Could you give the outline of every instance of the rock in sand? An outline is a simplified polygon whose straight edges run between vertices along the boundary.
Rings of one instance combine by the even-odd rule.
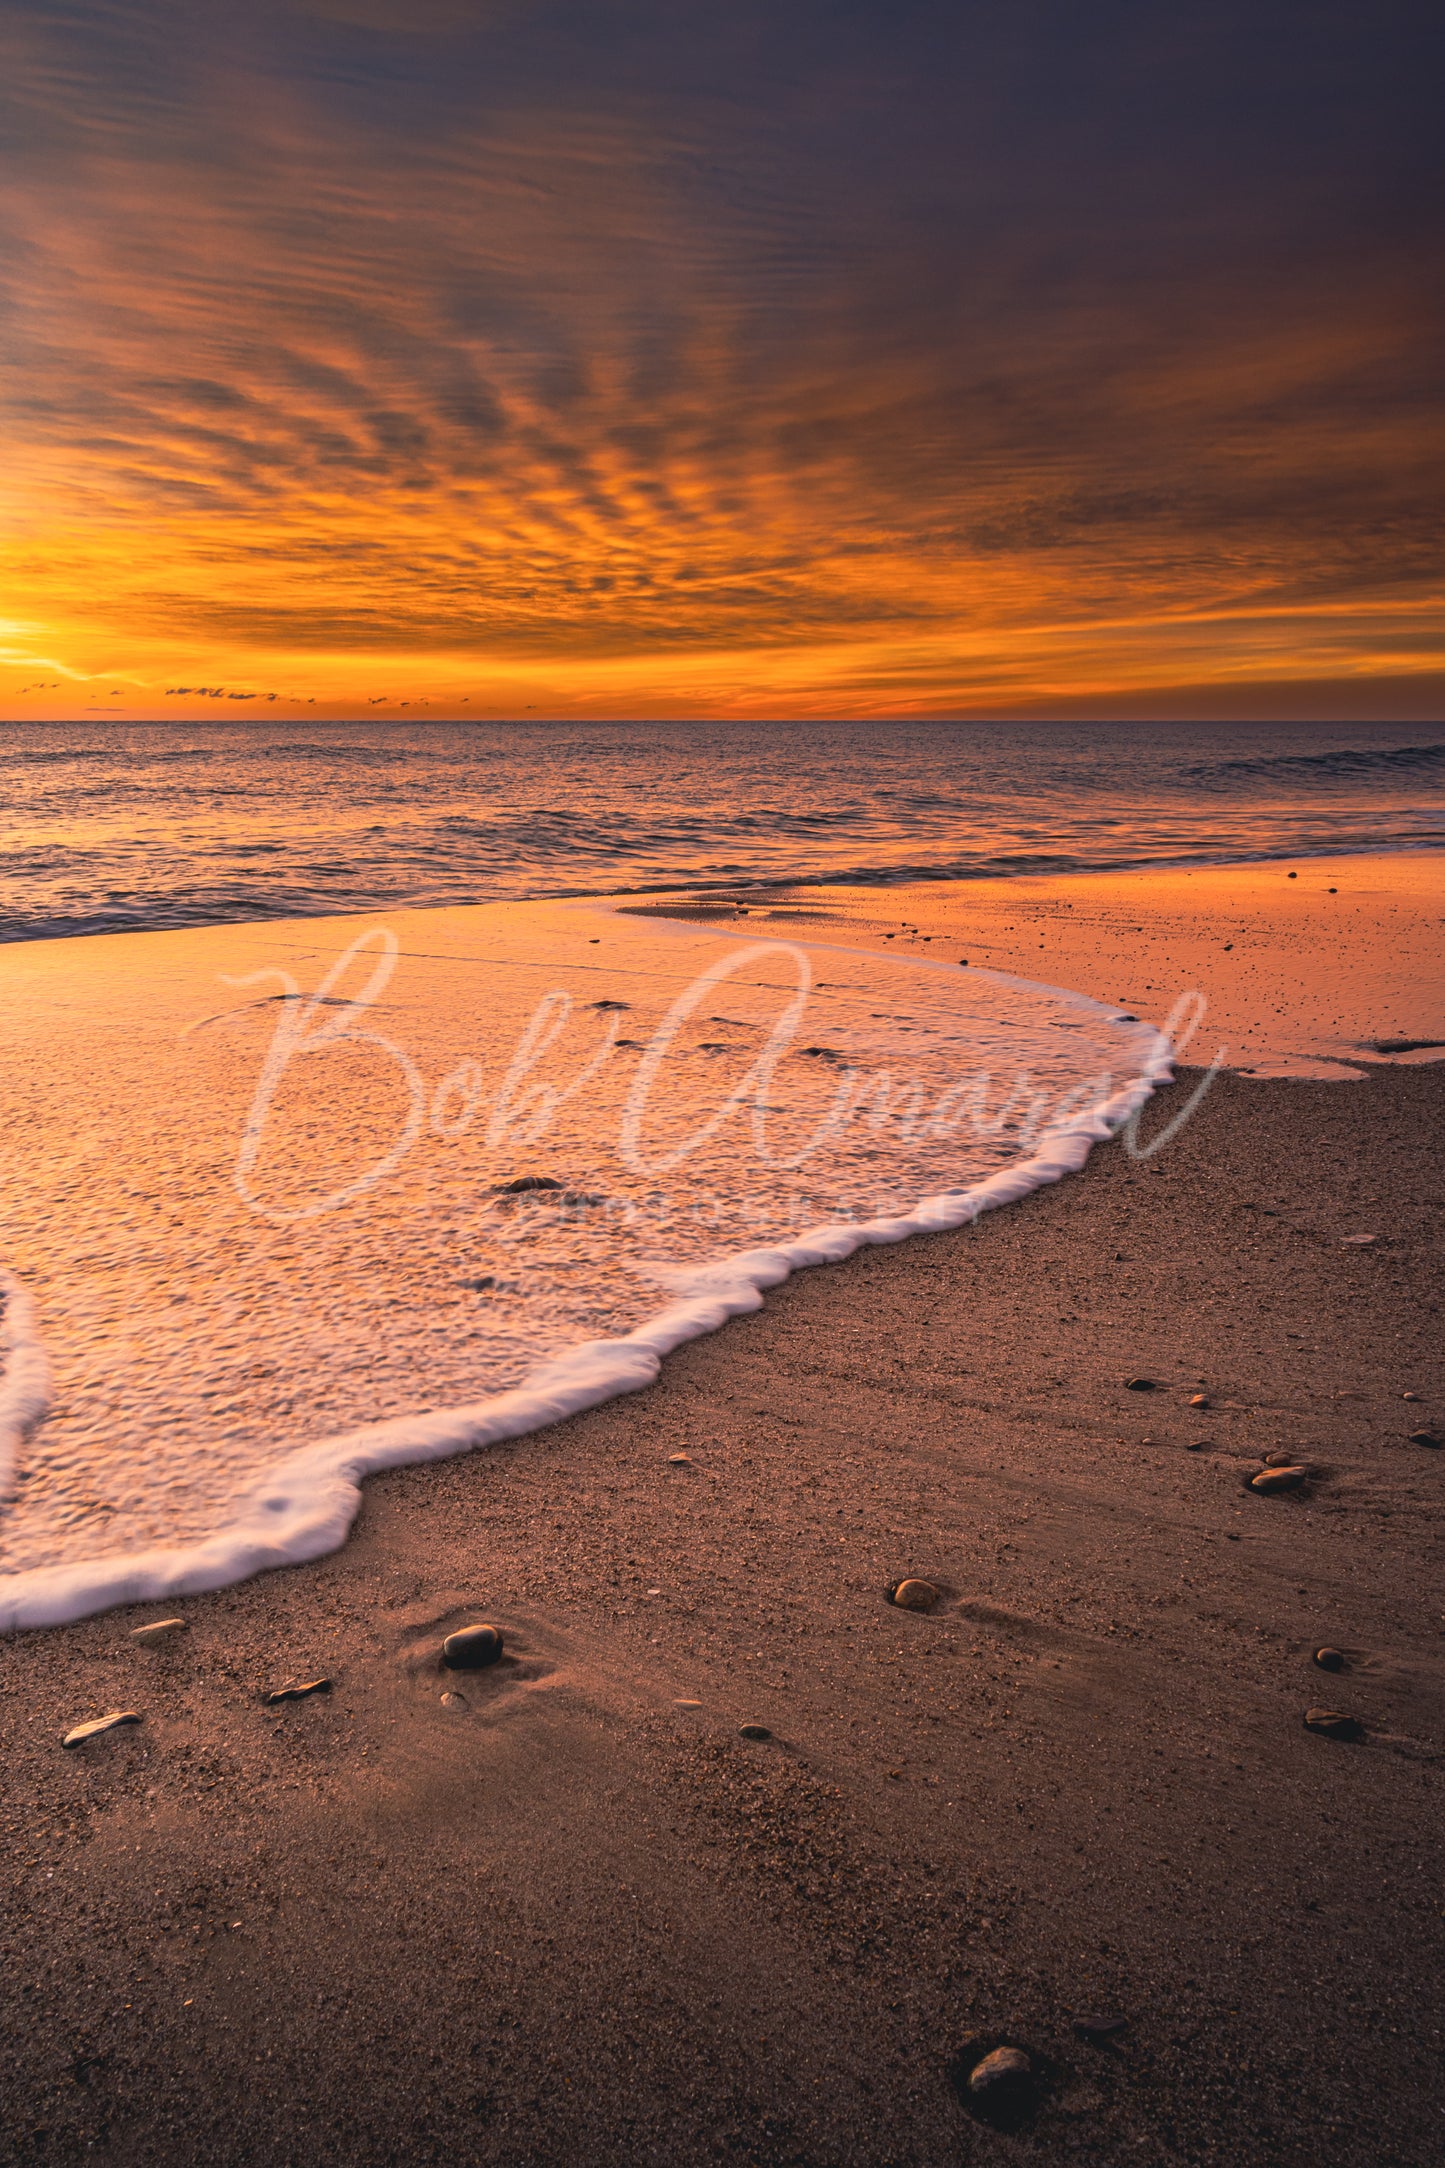
[[[1284,1493],[1298,1488],[1308,1477],[1308,1468],[1300,1465],[1269,1466],[1251,1479],[1249,1487],[1256,1492],[1266,1495]]]
[[[481,1670],[497,1662],[503,1654],[504,1640],[501,1630],[490,1624],[478,1624],[458,1631],[446,1637],[442,1646],[442,1663],[446,1668],[454,1670]]]
[[[1346,1668],[1346,1659],[1343,1652],[1336,1648],[1327,1646],[1316,1650],[1312,1659],[1316,1666],[1328,1672],[1336,1673]]]
[[[772,1739],[772,1734],[769,1728],[757,1722],[746,1722],[739,1727],[739,1736],[750,1741],[763,1742]]]
[[[1340,1740],[1357,1740],[1363,1737],[1364,1727],[1358,1718],[1348,1714],[1323,1708],[1312,1708],[1305,1711],[1304,1722],[1308,1729],[1323,1736]]]
[[[314,1680],[286,1685],[267,1694],[264,1699],[267,1706],[272,1706],[308,1698],[316,1694],[331,1691],[332,1683],[331,1677],[319,1677]]]
[[[143,1646],[157,1645],[169,1639],[172,1635],[187,1630],[187,1621],[182,1618],[174,1617],[145,1624],[131,1630],[130,1639]]]
[[[1033,2061],[1023,2050],[1006,2046],[994,2050],[973,2067],[967,2079],[968,2090],[974,2097],[986,2099],[1001,2093],[1019,2091],[1033,2076]]]
[[[895,1606],[909,1611],[926,1613],[932,1610],[938,1601],[940,1592],[936,1586],[920,1578],[905,1578],[896,1584],[890,1592],[890,1600]]]

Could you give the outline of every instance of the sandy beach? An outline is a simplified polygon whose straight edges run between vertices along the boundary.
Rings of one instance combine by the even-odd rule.
[[[333,1557],[168,1607],[140,1606],[4,1641],[6,2158],[125,2163],[861,2163],[1419,2164],[1439,2158],[1441,1620],[1438,1560],[1445,1385],[1438,1358],[1440,1066],[1361,1043],[1438,1034],[1439,885],[1387,860],[1283,871],[957,886],[860,898],[816,891],[745,907],[847,922],[852,939],[967,937],[983,962],[1134,1001],[1200,986],[1242,1069],[1224,1073],[1153,1156],[1102,1145],[1082,1174],[966,1228],[795,1276],[757,1313],[669,1357],[657,1385],[505,1446],[374,1480],[350,1543]],[[984,2114],[965,2081],[986,2050],[1024,2049],[1035,2080],[1009,2114]],[[479,1619],[503,1629],[504,1660],[476,1675],[442,1671],[441,1637]],[[1188,1068],[1144,1113],[1141,1150],[1199,1081]],[[63,1752],[69,1726],[123,1708],[143,1720]],[[932,1612],[902,1611],[887,1591],[910,1574],[940,1591]],[[1275,1496],[1250,1483],[1280,1453],[1308,1474]],[[130,1631],[171,1611],[186,1627],[153,1648]],[[1357,1720],[1353,1740],[1307,1728],[1317,1706]],[[322,1677],[330,1690],[272,1707],[267,1692]],[[1317,936],[1325,909],[1351,912],[1332,951]],[[1134,982],[1107,983],[1116,934]],[[1321,1020],[1321,983],[1349,994]]]

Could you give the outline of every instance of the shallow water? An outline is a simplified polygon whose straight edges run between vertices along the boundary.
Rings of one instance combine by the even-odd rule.
[[[550,723],[397,725],[0,725],[0,940],[537,896],[764,882],[867,882],[1410,848],[1445,842],[1445,741],[1402,725],[1080,725],[912,723]]]
[[[1014,1173],[1052,1148],[1062,1172],[1093,1111],[1151,1072],[1156,1033],[1079,996],[947,964],[552,903],[50,943],[11,952],[0,1035],[11,1117],[0,1182],[7,1262],[34,1307],[54,1376],[49,1410],[18,1437],[11,1501],[0,1524],[0,1616],[36,1575],[61,1575],[60,1616],[120,1598],[90,1569],[170,1548],[171,1565],[126,1587],[204,1585],[341,1540],[364,1468],[475,1442],[501,1397],[551,1376],[554,1398],[515,1430],[644,1380],[656,1350],[628,1342],[662,1314],[701,1300],[699,1331],[811,1254],[844,1255],[862,1227],[893,1240],[923,1198],[943,1225],[1044,1177]],[[174,1559],[210,1542],[209,1565],[178,1568]]]

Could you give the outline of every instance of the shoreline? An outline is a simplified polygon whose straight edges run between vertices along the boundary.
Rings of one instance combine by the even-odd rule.
[[[573,1413],[649,1385],[667,1353],[761,1304],[765,1293],[799,1270],[836,1263],[859,1249],[961,1225],[1078,1170],[1094,1145],[1124,1127],[1171,1072],[1168,1042],[1142,1025],[1122,1034],[1122,1075],[1081,1084],[1069,1097],[1089,1102],[1040,1129],[1000,1171],[919,1194],[884,1217],[807,1224],[788,1235],[754,1239],[658,1280],[659,1307],[618,1338],[581,1337],[538,1361],[514,1384],[459,1400],[433,1394],[408,1413],[374,1416],[340,1426],[321,1408],[321,1427],[270,1462],[235,1494],[227,1520],[186,1541],[153,1540],[58,1563],[14,1567],[0,1574],[0,1632],[45,1629],[141,1600],[171,1600],[235,1585],[257,1574],[319,1557],[343,1545],[361,1501],[362,1480],[394,1466],[430,1463],[559,1423]],[[14,1280],[7,1319],[30,1322],[0,1383],[0,1423],[14,1400],[16,1433],[45,1413],[46,1350],[33,1329],[34,1305],[22,1280]],[[150,969],[166,979],[171,1025],[226,950],[203,928],[171,946],[173,936],[143,943],[131,971]],[[420,922],[428,950],[473,931],[471,913],[427,913]],[[37,1006],[78,1008],[84,997],[84,978],[62,974],[53,985],[36,978]],[[446,978],[423,988],[433,1016],[455,1001],[454,986]],[[1077,994],[1066,1005],[1105,1024],[1115,1021],[1107,1009]],[[607,928],[609,914],[599,913],[586,922]]]
[[[967,873],[911,867],[840,877],[836,872],[790,876],[740,875],[730,879],[708,878],[680,885],[663,881],[624,889],[564,888],[525,893],[417,901],[408,897],[383,899],[342,912],[329,908],[259,917],[182,918],[162,924],[77,925],[73,931],[55,929],[11,934],[0,925],[0,949],[43,941],[101,938],[111,935],[277,925],[340,917],[368,918],[433,909],[457,910],[509,904],[595,903],[615,907],[635,898],[651,906],[670,896],[702,905],[713,895],[735,896],[742,902],[836,890],[875,901],[936,891],[1093,881],[1121,882],[1199,873],[1267,874],[1275,866],[1356,867],[1405,859],[1445,870],[1445,844],[1409,838],[1388,844],[1342,850],[1336,846],[1219,857],[1159,857],[1108,865],[1049,865],[1006,872],[985,869]]]
[[[9,1905],[3,1995],[16,2075],[2,2123],[16,2158],[251,2164],[409,2160],[901,2164],[1015,2157],[1348,2168],[1429,2156],[1438,2121],[1418,1991],[1445,1955],[1429,1885],[1445,1724],[1445,1672],[1426,1551],[1440,1524],[1441,1459],[1406,1434],[1440,1415],[1436,1209],[1424,1170],[1445,1091],[1439,1068],[1375,1065],[1355,1087],[1221,1075],[1194,1119],[1145,1165],[1104,1144],[1081,1174],[981,1222],[794,1277],[762,1310],[678,1351],[649,1390],[491,1450],[375,1478],[344,1550],[181,1605],[188,1627],[159,1651],[128,1640],[154,1605],[4,1640]],[[969,2040],[1023,2044],[1044,2074],[1035,2123],[1015,2140],[972,2123],[952,2079]],[[473,1682],[437,1672],[439,1634],[479,1616],[503,1625],[508,1659]],[[1283,1445],[1313,1469],[1303,1494],[1261,1499],[1246,1476]],[[102,1707],[137,1707],[144,1722],[64,1754],[61,1732]],[[911,1571],[945,1591],[931,1617],[889,1607],[887,1583]],[[1363,1720],[1358,1746],[1311,1736],[1300,1717],[1320,1702]],[[268,1711],[264,1691],[327,1673],[332,1692]],[[1075,2032],[1090,2014],[1126,2021],[1100,2047]],[[1346,1651],[1338,1678],[1309,1661],[1327,1640]]]
[[[517,1386],[465,1402],[433,1400],[413,1414],[324,1429],[268,1468],[225,1525],[188,1544],[145,1544],[72,1564],[14,1569],[0,1578],[0,1628],[41,1630],[120,1604],[228,1586],[286,1563],[316,1558],[346,1542],[365,1477],[405,1461],[427,1462],[546,1426],[652,1379],[665,1353],[753,1307],[791,1271],[844,1257],[858,1247],[961,1223],[1078,1168],[1094,1142],[1114,1131],[1170,1073],[1165,1037],[1139,1091],[1073,1119],[1068,1131],[1041,1138],[1034,1157],[968,1191],[922,1198],[907,1215],[873,1225],[815,1227],[808,1236],[718,1258],[703,1274],[694,1297],[664,1307],[621,1339],[585,1344],[547,1362]],[[1055,882],[997,883],[971,897],[897,894],[891,901],[919,912],[890,928],[874,915],[869,894],[832,889],[804,902],[780,891],[763,911],[739,904],[738,923],[773,939],[804,930],[820,941],[841,927],[866,950],[946,962],[945,944],[966,942],[975,963],[1062,981],[1088,1002],[1098,999],[1123,910],[1133,948],[1167,953],[1185,975],[1220,970],[1222,925],[1236,932],[1243,966],[1225,992],[1225,1013],[1254,975],[1244,1029],[1262,1028],[1279,986],[1259,986],[1257,953],[1293,985],[1286,1032],[1308,1016],[1347,939],[1368,961],[1352,983],[1332,987],[1336,1010],[1357,1002],[1354,1045],[1383,998],[1374,953],[1388,933],[1406,966],[1386,992],[1391,1020],[1413,1019],[1425,1060],[1438,1059],[1430,1020],[1445,1039],[1445,947],[1428,907],[1445,903],[1445,858],[1401,862],[1385,886],[1371,889],[1357,862],[1330,861],[1312,881],[1236,868],[1127,887],[1101,876],[1064,897]],[[1292,1051],[1238,1066],[1245,1075],[1311,1075],[1360,1082],[1365,1068],[1296,1044]],[[0,1386],[0,1423],[10,1400],[32,1419],[46,1349],[23,1332]],[[688,906],[666,903],[615,908],[619,918],[681,919]],[[1170,1121],[1186,1120],[1213,1080],[1213,1067]],[[725,901],[693,908],[710,920],[734,908]],[[30,1316],[20,1282],[11,1316]],[[214,930],[201,929],[189,944],[216,944]],[[1153,994],[1144,972],[1161,968],[1147,958],[1135,976]],[[1438,975],[1421,966],[1430,953],[1440,959]],[[1213,1064],[1228,1067],[1228,1047],[1218,1047]],[[158,956],[143,939],[137,955]]]

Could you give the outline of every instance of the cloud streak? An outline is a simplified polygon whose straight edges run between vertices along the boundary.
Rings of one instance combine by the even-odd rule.
[[[1351,69],[1346,17],[1314,14],[1314,86],[1262,51],[1249,95],[1228,88],[1244,13],[1203,53],[1130,8],[1100,14],[1091,46],[1068,11],[1025,10],[1008,33],[952,10],[800,8],[784,27],[746,5],[722,23],[689,8],[455,7],[263,6],[223,29],[153,0],[135,6],[21,4],[6,16],[3,120],[19,147],[0,192],[5,592],[60,668],[171,683],[259,682],[360,710],[381,667],[422,695],[474,688],[503,708],[525,686],[562,711],[867,706],[891,712],[1244,678],[1395,676],[1441,667],[1437,385],[1400,85],[1376,85],[1377,129],[1344,181],[1327,131]],[[1166,136],[1170,100],[1194,117]]]

